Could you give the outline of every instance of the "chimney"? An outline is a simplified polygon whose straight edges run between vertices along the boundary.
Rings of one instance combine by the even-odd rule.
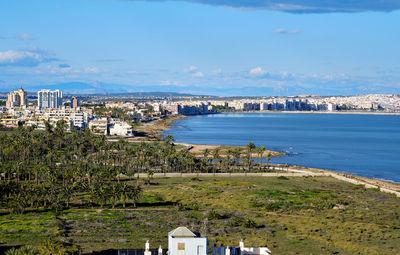
[[[226,247],[225,254],[226,255],[231,255],[230,248],[228,247],[230,246]]]
[[[145,248],[144,255],[151,255],[150,247],[149,242],[147,239],[145,246]]]
[[[239,246],[242,251],[244,248],[244,243],[242,238],[240,242],[239,241]]]

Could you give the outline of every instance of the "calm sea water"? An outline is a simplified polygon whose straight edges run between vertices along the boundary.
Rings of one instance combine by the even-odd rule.
[[[368,115],[311,114],[250,113],[248,114],[220,114],[191,117],[177,122],[167,133],[174,136],[177,142],[183,142],[201,144],[246,145],[252,140],[257,146],[263,145],[272,150],[285,152],[288,156],[271,160],[275,163],[285,163],[318,168],[327,169],[356,174],[358,175],[400,182],[400,116]]]

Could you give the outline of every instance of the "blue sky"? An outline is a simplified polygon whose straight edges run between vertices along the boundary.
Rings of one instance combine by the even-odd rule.
[[[222,95],[287,95],[308,94],[341,95],[372,93],[400,93],[400,3],[396,0],[363,0],[334,0],[326,2],[313,0],[289,0],[237,1],[219,0],[156,1],[90,0],[15,0],[0,2],[0,87],[3,92],[21,86],[31,90],[54,85],[71,92],[130,91],[167,91]]]

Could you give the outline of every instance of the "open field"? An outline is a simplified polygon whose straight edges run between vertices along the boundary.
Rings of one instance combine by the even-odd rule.
[[[194,230],[206,233],[212,244],[237,245],[242,237],[247,245],[261,246],[268,245],[274,254],[397,254],[400,250],[400,199],[392,195],[380,192],[376,189],[366,189],[362,186],[348,183],[327,176],[307,177],[244,177],[158,178],[152,180],[152,185],[144,185],[144,195],[136,209],[129,203],[126,209],[122,209],[120,204],[116,209],[79,208],[79,204],[74,204],[74,209],[62,210],[58,214],[48,211],[33,211],[16,215],[3,211],[0,216],[0,245],[38,244],[46,238],[55,234],[63,233],[86,252],[123,248],[142,248],[148,238],[152,247],[167,246],[167,232],[176,227],[184,225]]]

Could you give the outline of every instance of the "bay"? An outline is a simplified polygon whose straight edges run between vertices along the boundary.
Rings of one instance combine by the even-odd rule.
[[[195,116],[180,120],[166,133],[175,137],[174,141],[199,144],[246,145],[251,141],[258,146],[263,145],[271,150],[285,152],[288,156],[272,159],[272,163],[292,164],[355,174],[368,177],[400,182],[400,116],[394,115],[315,114],[269,113],[251,113],[239,114],[234,113],[230,114],[220,114]]]

